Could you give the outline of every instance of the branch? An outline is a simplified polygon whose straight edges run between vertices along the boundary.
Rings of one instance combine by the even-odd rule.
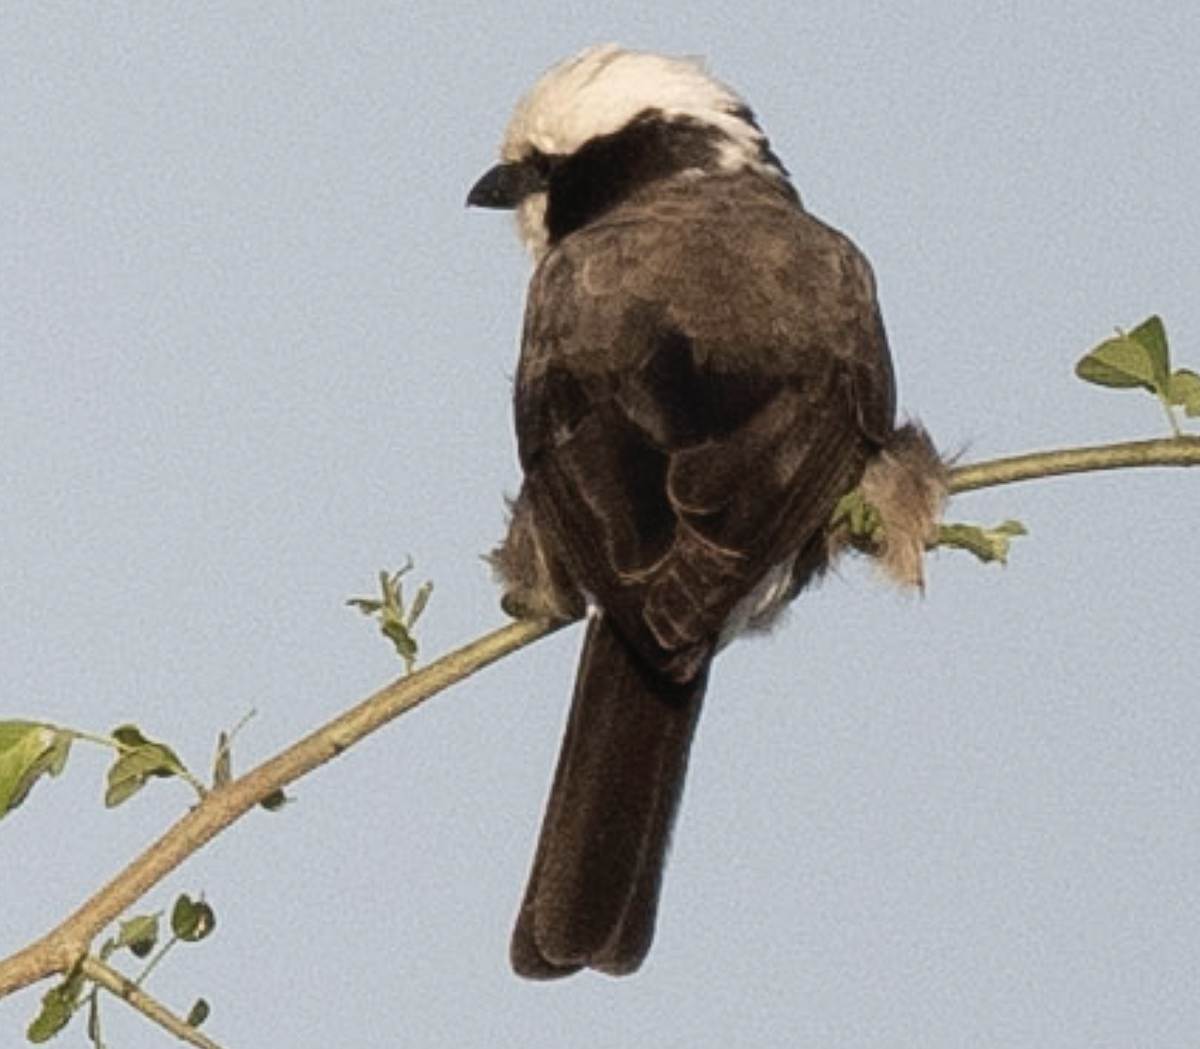
[[[84,958],[80,968],[84,976],[120,999],[181,1040],[203,1049],[221,1049],[221,1047],[194,1027],[178,1017],[154,998],[148,994],[137,984],[93,955],[89,955]]]
[[[55,929],[0,963],[0,998],[41,979],[68,972],[83,959],[96,936],[192,854],[262,801],[341,753],[393,719],[419,706],[423,701],[503,657],[555,631],[561,624],[532,620],[514,622],[460,648],[418,672],[399,679],[236,780],[214,790]]]
[[[517,621],[468,644],[419,671],[399,679],[236,780],[215,789],[60,925],[0,963],[0,998],[49,976],[68,973],[87,958],[88,947],[97,935],[192,854],[261,802],[432,696],[494,662],[550,634],[566,624],[537,620]],[[951,492],[961,492],[1037,478],[1078,472],[1149,466],[1200,466],[1200,437],[1165,439],[1037,453],[957,467],[950,474]],[[89,971],[89,977],[107,988],[108,981]]]
[[[1177,437],[1034,453],[952,468],[950,472],[950,491],[958,493],[1040,478],[1084,472],[1159,466],[1200,466],[1200,437],[1190,436]]]

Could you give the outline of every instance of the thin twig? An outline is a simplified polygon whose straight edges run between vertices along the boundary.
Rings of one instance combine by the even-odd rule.
[[[1146,467],[1175,467],[1200,465],[1200,437],[1182,436],[1176,437],[1033,453],[953,468],[950,472],[950,491],[957,493],[1034,479],[1084,472]]]
[[[108,991],[178,1038],[200,1049],[222,1049],[219,1045],[205,1035],[198,1029],[176,1015],[146,992],[137,984],[93,955],[87,955],[80,966],[83,975]]]

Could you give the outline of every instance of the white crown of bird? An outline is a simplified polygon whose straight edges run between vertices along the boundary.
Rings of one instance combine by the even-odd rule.
[[[593,138],[617,132],[646,110],[656,110],[668,118],[689,117],[724,132],[720,153],[722,166],[731,169],[760,162],[765,136],[748,118],[748,108],[738,93],[706,72],[699,58],[666,56],[607,44],[590,48],[550,68],[517,105],[503,142],[502,159],[509,162],[520,161],[534,149],[548,155],[569,156]]]

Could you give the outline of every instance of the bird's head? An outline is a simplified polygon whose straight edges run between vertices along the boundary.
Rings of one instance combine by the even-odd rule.
[[[733,90],[708,74],[698,60],[623,49],[614,45],[595,46],[551,68],[518,103],[502,144],[501,161],[477,182],[468,196],[468,205],[516,210],[521,237],[536,258],[553,242],[655,180],[685,173],[735,172],[747,168],[785,183],[787,175],[746,103]]]

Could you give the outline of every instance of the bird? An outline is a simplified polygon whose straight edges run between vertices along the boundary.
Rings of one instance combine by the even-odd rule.
[[[550,68],[519,101],[503,139],[499,160],[469,189],[468,206],[515,210],[518,232],[534,260],[513,395],[517,449],[523,476],[505,539],[491,556],[509,613],[557,621],[588,619],[560,755],[509,954],[515,972],[530,979],[554,979],[587,969],[618,977],[639,970],[652,944],[671,833],[714,656],[737,634],[765,629],[848,541],[832,520],[840,501],[859,486],[886,523],[878,555],[893,577],[919,586],[924,548],[945,493],[944,469],[926,433],[915,424],[897,424],[894,374],[870,265],[851,240],[809,213],[749,105],[699,61],[607,44],[590,48]]]

